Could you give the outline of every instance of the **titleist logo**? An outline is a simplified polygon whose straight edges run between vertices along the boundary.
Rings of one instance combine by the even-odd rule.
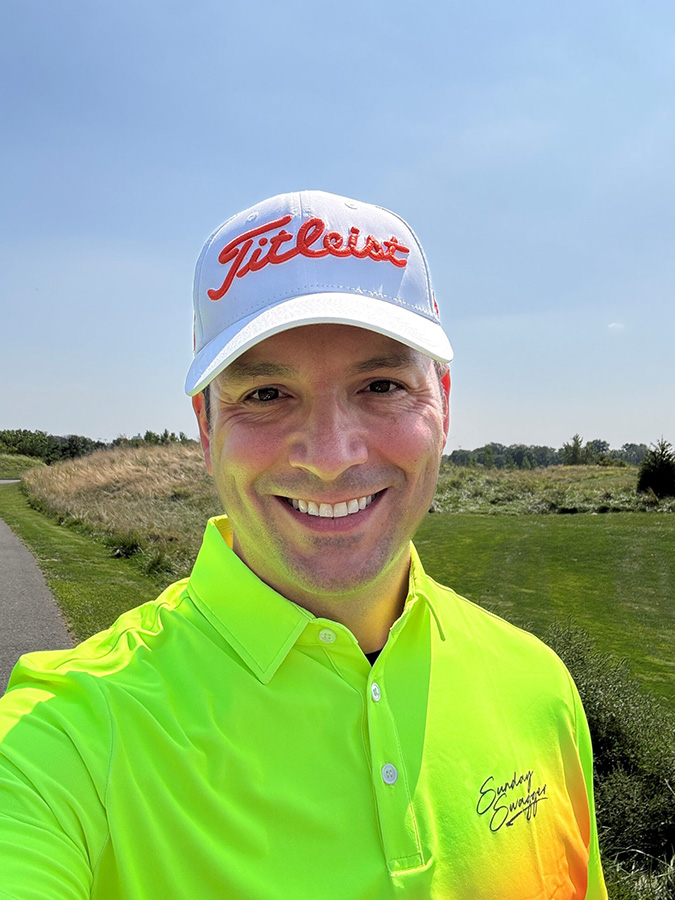
[[[281,218],[243,233],[223,247],[218,257],[220,263],[230,267],[220,288],[207,290],[207,294],[212,301],[220,300],[228,291],[235,277],[242,278],[250,272],[259,270],[270,264],[281,264],[299,255],[315,259],[323,256],[367,258],[377,261],[387,261],[398,267],[406,267],[407,259],[395,254],[408,254],[410,249],[403,245],[393,236],[388,240],[380,242],[371,235],[367,236],[362,246],[358,246],[360,229],[352,227],[347,238],[335,231],[325,233],[326,225],[321,218],[312,218],[303,223],[299,229],[294,243],[281,251],[282,246],[293,240],[294,236],[283,228],[292,220],[292,215],[286,215]],[[257,237],[258,246],[251,252]],[[278,230],[276,234],[268,237],[268,233]]]

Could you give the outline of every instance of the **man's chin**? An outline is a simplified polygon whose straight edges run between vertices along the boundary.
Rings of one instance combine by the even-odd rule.
[[[335,547],[331,547],[329,551],[317,554],[317,558],[299,560],[295,557],[287,562],[283,580],[288,590],[279,592],[291,599],[300,596],[315,598],[323,597],[327,600],[338,600],[342,598],[346,601],[369,590],[375,591],[377,584],[387,581],[394,566],[394,559],[379,546],[380,554],[369,553],[360,558],[353,543],[346,554],[335,553]]]

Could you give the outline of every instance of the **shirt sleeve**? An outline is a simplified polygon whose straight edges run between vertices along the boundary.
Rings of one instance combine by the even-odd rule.
[[[91,677],[86,690],[78,677],[40,673],[31,659],[42,654],[35,654],[21,659],[14,672],[8,692],[0,701],[0,900],[83,900],[90,897],[93,869],[105,843],[107,832],[103,801],[106,746],[110,733],[107,710]]]

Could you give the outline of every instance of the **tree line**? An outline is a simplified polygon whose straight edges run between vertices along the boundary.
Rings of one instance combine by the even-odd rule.
[[[580,435],[576,434],[559,449],[546,446],[515,444],[507,446],[493,442],[472,450],[458,449],[443,457],[444,461],[460,467],[469,467],[478,466],[486,468],[511,469],[529,469],[559,465],[640,465],[650,450],[646,444],[624,443],[620,449],[611,449],[608,442],[600,439],[594,439],[584,443]]]
[[[109,443],[98,441],[79,435],[57,436],[38,430],[14,429],[0,430],[0,453],[17,454],[39,459],[49,465],[56,462],[86,455],[95,451],[120,446],[164,445],[174,443],[192,443],[182,431],[177,434],[166,429],[159,434],[148,429],[143,436],[138,435],[131,438],[121,435]]]

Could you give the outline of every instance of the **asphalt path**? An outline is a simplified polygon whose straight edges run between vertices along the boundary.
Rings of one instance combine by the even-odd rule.
[[[38,650],[60,649],[74,646],[58,608],[32,555],[1,518],[0,520],[0,695],[4,692],[11,671],[19,656],[27,652]],[[11,480],[0,479],[0,484]]]

